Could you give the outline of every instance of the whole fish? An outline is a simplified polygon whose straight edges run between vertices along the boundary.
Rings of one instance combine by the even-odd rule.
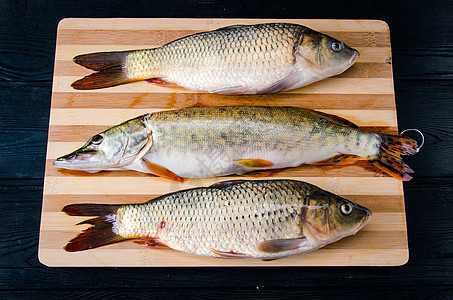
[[[63,207],[63,211],[69,215],[84,216],[99,216],[79,223],[93,225],[73,239],[65,246],[65,250],[71,252],[89,249],[128,239],[141,238],[140,244],[151,247],[166,247],[193,254],[216,257],[274,259],[314,250],[358,232],[369,220],[372,212],[364,207],[305,182],[290,180],[266,180],[262,181],[234,181],[220,182],[208,187],[190,189],[164,195],[142,204],[120,205],[74,204]]]
[[[398,136],[361,131],[355,128],[352,123],[340,117],[302,108],[291,107],[239,106],[237,107],[205,107],[163,111],[143,115],[106,130],[94,136],[82,147],[67,155],[57,158],[54,162],[55,167],[92,172],[106,170],[133,170],[156,175],[182,182],[184,178],[197,178],[239,174],[252,171],[292,167],[319,162],[326,164],[348,164],[360,159],[366,159],[395,178],[409,181],[412,177],[408,173],[414,172],[402,161],[401,156],[416,153],[417,143],[412,139]]]
[[[331,37],[300,25],[283,23],[268,23],[264,24],[231,26],[212,31],[195,34],[176,40],[157,48],[131,51],[93,53],[76,56],[73,61],[87,68],[98,71],[73,83],[72,88],[85,90],[103,88],[135,81],[148,80],[152,83],[163,85],[177,85],[192,90],[223,94],[263,94],[298,88],[319,80],[342,73],[354,63],[360,55],[358,51]]]

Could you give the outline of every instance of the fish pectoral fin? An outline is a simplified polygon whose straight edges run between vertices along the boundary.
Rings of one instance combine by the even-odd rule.
[[[272,84],[264,89],[257,92],[257,94],[270,94],[278,92],[286,89],[290,89],[293,86],[299,81],[300,75],[298,72],[293,72],[295,73],[292,73],[286,77]]]
[[[182,87],[177,84],[166,80],[162,78],[151,78],[146,80],[148,83],[153,84],[164,87]]]
[[[209,186],[209,187],[214,188],[218,188],[220,189],[225,188],[239,184],[246,182],[246,180],[233,180],[229,181],[225,181],[217,182]]]
[[[257,249],[260,251],[268,253],[275,253],[287,251],[292,250],[299,248],[305,243],[307,242],[307,240],[304,236],[300,238],[288,239],[284,239],[268,240],[261,242],[257,245]]]
[[[152,238],[144,238],[138,241],[134,241],[134,243],[135,243],[142,246],[155,249],[173,249],[168,246],[160,241],[160,240]]]
[[[165,178],[182,183],[183,181],[184,183],[184,179],[178,175],[164,167],[142,160],[146,166],[148,172],[154,175]]]
[[[132,163],[124,167],[124,168],[144,173],[148,173],[175,181],[180,182],[184,182],[184,179],[173,172],[169,170],[164,167],[148,162],[142,159],[138,159],[140,160],[135,161]]]
[[[353,155],[344,154],[340,154],[332,157],[326,160],[321,161],[313,163],[315,165],[349,165],[354,163],[359,160],[362,160],[363,158],[359,156]]]
[[[217,255],[222,257],[223,258],[250,258],[251,256],[247,254],[230,251],[231,252],[220,251],[213,248],[209,248],[211,252],[212,252]]]
[[[234,161],[245,167],[256,168],[260,168],[271,167],[275,164],[271,162],[266,160],[260,159],[240,159]]]

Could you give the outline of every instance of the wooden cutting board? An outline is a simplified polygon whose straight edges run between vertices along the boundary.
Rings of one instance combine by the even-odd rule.
[[[63,206],[74,203],[132,203],[143,202],[162,194],[190,187],[206,186],[226,178],[192,179],[181,184],[152,176],[130,171],[104,172],[95,174],[57,169],[51,165],[53,160],[81,146],[93,135],[111,126],[144,113],[195,106],[248,105],[287,105],[315,109],[347,118],[367,130],[397,134],[397,124],[392,75],[390,38],[389,29],[385,22],[372,20],[293,20],[225,19],[65,19],[60,22],[58,29],[43,201],[39,248],[39,260],[47,266],[301,266],[323,266],[402,265],[408,261],[408,248],[402,183],[384,174],[365,161],[344,167],[326,166],[322,167],[306,166],[284,170],[273,175],[274,178],[290,178],[306,181],[370,208],[373,212],[372,221],[357,234],[313,252],[272,261],[228,259],[201,257],[170,250],[148,249],[128,241],[77,253],[68,253],[63,250],[65,244],[87,225],[74,226],[85,218],[68,216],[61,212]],[[276,21],[299,23],[337,38],[360,51],[361,55],[356,64],[342,74],[297,90],[270,95],[224,96],[186,90],[181,88],[166,88],[140,82],[100,90],[78,91],[69,87],[73,81],[92,72],[72,62],[73,56],[91,52],[135,49],[156,47],[185,35],[235,24],[249,24]]]

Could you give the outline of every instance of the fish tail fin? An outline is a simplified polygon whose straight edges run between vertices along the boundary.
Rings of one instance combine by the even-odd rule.
[[[114,226],[117,221],[116,218],[116,211],[121,205],[84,204],[83,204],[74,204],[63,207],[62,211],[71,216],[98,216],[96,217],[79,223],[76,225],[85,224],[91,224],[92,226],[83,231],[74,238],[70,240],[64,248],[67,252],[73,252],[86,250],[118,242],[127,239],[115,233]]]
[[[415,172],[407,165],[403,162],[402,157],[404,155],[412,155],[417,153],[417,142],[411,138],[394,135],[380,134],[382,141],[380,148],[380,152],[377,160],[371,161],[375,166],[397,179],[405,181],[410,181],[413,177],[407,174]]]
[[[132,51],[123,51],[121,52],[104,52],[84,54],[74,57],[74,62],[87,68],[98,72],[96,72],[76,81],[71,85],[74,89],[83,90],[98,89],[122,84],[134,81],[127,76],[124,66],[127,55]]]
[[[74,62],[87,68],[95,71],[99,71],[112,68],[117,68],[123,66],[127,56],[131,51],[121,51],[119,52],[105,52],[91,53],[79,55],[74,57],[73,60]]]

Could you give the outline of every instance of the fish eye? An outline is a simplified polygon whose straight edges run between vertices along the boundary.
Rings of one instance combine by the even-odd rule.
[[[103,136],[98,134],[99,135],[95,135],[93,138],[92,136],[91,143],[96,145],[101,143],[103,140]]]
[[[332,41],[331,44],[331,49],[336,52],[342,51],[343,47],[342,43],[341,43],[337,41]]]
[[[346,216],[351,214],[353,210],[353,207],[348,203],[343,203],[340,207],[340,211],[342,214]]]

